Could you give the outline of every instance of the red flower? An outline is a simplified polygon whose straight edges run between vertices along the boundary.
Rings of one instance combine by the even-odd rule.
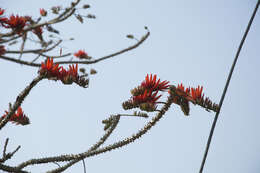
[[[55,80],[57,80],[60,74],[60,71],[61,67],[59,67],[59,64],[54,64],[53,62],[53,58],[50,59],[49,57],[46,62],[47,63],[42,63],[41,65],[41,69],[39,71],[40,74],[43,75],[47,75],[48,78],[53,78],[53,77],[57,79]]]
[[[0,23],[3,27],[4,25],[2,24],[6,23],[8,19],[5,17],[0,17]],[[5,10],[0,8],[0,15],[3,15]]]
[[[5,24],[8,20],[9,19],[5,17],[1,17],[0,19],[0,23],[4,28],[5,26]]]
[[[177,89],[182,91],[189,95],[190,93],[190,88],[187,88],[185,89],[182,83],[180,84],[178,84]]]
[[[196,88],[191,88],[191,94],[193,99],[196,100],[200,100],[204,98],[204,94],[202,95],[203,86],[199,86]]]
[[[157,96],[158,92],[157,90],[156,92],[152,94],[152,93],[151,89],[148,93],[148,90],[145,90],[143,94],[137,96],[133,96],[132,98],[133,104],[149,103],[151,103],[155,104],[157,100],[161,97],[161,95]]]
[[[60,67],[59,76],[58,78],[61,80],[63,80],[65,76],[67,76],[68,73],[67,70],[62,67]]]
[[[74,82],[76,82],[77,83],[79,78],[78,73],[78,64],[74,65],[76,66],[73,65],[69,65],[69,70],[66,71],[64,68],[61,68],[60,75],[60,80],[65,84],[70,84]]]
[[[149,77],[148,73],[145,79],[146,80],[142,82],[141,85],[144,88],[150,90],[155,91],[159,90],[162,91],[166,89],[168,89],[169,85],[166,85],[170,82],[169,81],[165,81],[167,80],[160,82],[160,79],[157,80],[156,77],[157,79],[157,75],[154,75],[154,77],[151,73],[150,76],[151,77]]]
[[[173,98],[173,103],[180,105],[180,106],[182,110],[185,115],[189,115],[190,108],[189,105],[189,101],[193,103],[194,104],[198,104],[197,99],[202,98],[203,101],[203,98],[201,96],[202,92],[202,88],[198,87],[197,89],[191,88],[190,90],[190,87],[185,89],[185,88],[182,83],[180,84],[178,84],[177,88],[176,88],[174,97]]]
[[[79,57],[77,58],[84,59],[89,58],[88,54],[83,50],[79,50],[78,52],[74,53],[74,56]]]
[[[41,67],[38,72],[39,74],[44,76],[49,79],[54,80],[60,80],[65,84],[72,84],[73,82],[77,84],[82,87],[86,88],[88,86],[89,80],[86,76],[85,74],[80,76],[78,74],[78,64],[73,65],[69,65],[69,69],[68,70],[64,69],[61,65],[59,68],[59,64],[54,64],[53,62],[53,58],[48,58],[46,62],[41,64]]]
[[[15,114],[14,112],[13,116],[12,114],[9,120],[10,121],[16,124],[17,125],[26,125],[30,124],[29,118],[24,114],[22,109],[23,108],[19,107],[16,112]],[[3,119],[8,113],[8,111],[5,111],[5,113],[1,118]]]
[[[41,16],[46,16],[47,15],[47,11],[45,9],[41,8],[40,7],[40,12]]]
[[[179,85],[179,83],[176,90],[176,94],[179,96],[183,97],[189,101],[190,101],[194,103],[195,103],[195,102],[191,96],[190,95],[190,87],[185,89],[182,83]]]
[[[0,15],[3,15],[5,10],[1,8],[0,9]]]
[[[72,65],[69,65],[69,67],[68,74],[74,78],[77,78],[78,76],[78,64],[74,65],[76,66]]]
[[[17,33],[18,31],[18,34],[23,31],[24,26],[25,27],[27,20],[25,17],[21,17],[17,15],[16,16],[12,15],[8,18],[10,19],[2,19],[1,24],[2,22],[2,25],[6,28],[10,28],[16,31]]]
[[[6,51],[4,46],[2,45],[0,45],[0,55],[1,55],[5,54],[5,50]]]

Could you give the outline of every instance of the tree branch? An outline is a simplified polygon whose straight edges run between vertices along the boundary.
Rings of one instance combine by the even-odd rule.
[[[17,97],[15,102],[11,108],[10,109],[8,113],[2,121],[1,119],[0,126],[0,130],[4,127],[9,120],[11,116],[12,115],[13,115],[20,105],[21,105],[25,98],[29,93],[34,86],[45,77],[42,76],[40,75],[38,76],[34,79],[33,80]]]

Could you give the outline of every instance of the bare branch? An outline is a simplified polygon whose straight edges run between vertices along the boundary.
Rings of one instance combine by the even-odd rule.
[[[44,158],[40,159],[32,159],[22,163],[20,165],[19,164],[17,168],[21,169],[29,165],[40,164],[52,162],[68,161],[72,160],[76,161],[75,163],[79,161],[83,159],[85,157],[79,157],[72,155],[60,155],[62,156]],[[113,124],[99,140],[99,141],[90,148],[87,152],[89,152],[95,150],[105,142],[112,133],[116,127],[120,119],[120,116],[116,115],[113,119]],[[67,169],[69,166],[68,164],[64,166],[55,170],[51,171],[52,173],[56,171],[59,171]],[[71,164],[70,166],[74,164],[74,163],[69,163]],[[66,159],[69,158],[71,159]]]
[[[62,41],[63,40],[59,40],[58,42],[51,47],[47,49],[41,49],[27,50],[23,50],[23,54],[28,53],[41,53],[50,51],[57,47]],[[8,50],[10,51],[6,51],[5,54],[9,54],[7,53],[12,54],[19,54],[22,52],[20,51],[16,51]]]
[[[15,167],[8,166],[0,163],[0,170],[1,170],[14,173],[30,173],[26,171],[23,171]]]
[[[42,65],[40,64],[26,61],[13,58],[1,55],[0,54],[0,59],[1,59],[13,62],[20,64],[26,65],[34,67],[39,67]]]
[[[90,61],[61,61],[56,63],[63,64],[76,64],[74,63],[83,64],[92,64],[105,60],[109,58],[114,57],[118,55],[122,54],[138,47],[139,46],[149,37],[150,33],[149,30],[137,43],[129,47],[119,51],[103,57]]]
[[[4,154],[3,158],[0,159],[0,163],[2,163],[11,158],[12,158],[12,156],[21,148],[20,144],[13,152],[9,153],[6,154],[5,152],[5,156]]]
[[[5,142],[3,153],[3,158],[7,157],[6,156],[6,151],[9,139],[8,137]]]

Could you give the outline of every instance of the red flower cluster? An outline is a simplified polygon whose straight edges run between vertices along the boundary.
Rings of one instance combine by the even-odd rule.
[[[6,28],[10,28],[12,29],[19,34],[20,33],[22,32],[24,27],[25,27],[27,21],[28,21],[26,17],[20,16],[18,15],[14,16],[16,15],[12,15],[8,18],[0,18],[1,25]]]
[[[47,11],[45,9],[41,8],[40,7],[40,12],[41,16],[46,16],[47,15]]]
[[[163,91],[169,88],[168,81],[164,81],[160,82],[160,79],[156,80],[157,76],[155,75],[150,74],[150,77],[147,73],[147,75],[145,79],[141,84],[141,85],[131,90],[132,95],[131,99],[123,103],[123,108],[126,109],[130,109],[139,107],[140,109],[149,112],[154,111],[156,110],[156,106],[158,99],[162,96],[157,94],[159,91]]]
[[[150,103],[155,104],[157,100],[161,97],[161,95],[157,96],[158,92],[159,91],[157,91],[152,94],[152,90],[149,90],[149,92],[146,88],[144,91],[144,93],[132,97],[133,99],[133,103],[138,104],[146,103]]]
[[[11,115],[10,119],[8,120],[11,121],[13,123],[15,123],[17,125],[26,125],[30,124],[29,118],[24,114],[22,109],[23,108],[19,107],[16,112],[15,114]],[[0,119],[1,120],[7,116],[8,112],[9,111],[5,111],[5,113]]]
[[[201,87],[199,86],[196,88],[191,88],[191,94],[193,99],[196,100],[200,100],[204,98],[204,93],[202,96],[202,92],[203,88],[201,85]]]
[[[69,69],[68,70],[64,69],[61,65],[59,68],[59,64],[57,64],[53,63],[53,58],[51,59],[48,58],[46,62],[41,64],[41,67],[38,73],[41,75],[43,75],[47,78],[53,80],[60,80],[65,84],[72,84],[73,82],[83,87],[87,87],[89,81],[84,77],[86,76],[79,76],[78,73],[78,64],[74,65],[69,65]]]
[[[87,53],[83,50],[79,50],[78,52],[74,53],[74,56],[80,59],[88,59],[89,57]]]
[[[0,55],[6,54],[5,53],[6,51],[4,46],[2,45],[0,45]]]
[[[169,90],[170,86],[168,81],[162,81],[155,75],[150,74],[150,75],[147,74],[146,78],[141,84],[141,85],[131,90],[132,97],[127,101],[123,102],[122,106],[126,110],[135,108],[139,108],[142,110],[149,112],[156,111],[158,103],[165,103],[163,102],[158,102],[159,98],[163,95],[158,95],[158,92],[161,91],[163,92],[167,90],[171,94],[172,102],[180,106],[185,115],[189,115],[190,109],[189,103],[191,102],[195,105],[199,105],[204,108],[208,111],[211,110],[216,112],[219,111],[219,106],[211,101],[208,97],[204,100],[204,94],[202,93],[203,87],[199,86],[196,88],[185,88],[182,83],[177,86],[171,85],[172,90]]]
[[[202,94],[203,87],[201,86],[196,87],[198,88],[190,88],[190,87],[185,89],[183,85],[181,83],[179,86],[179,83],[177,87],[175,90],[175,94],[173,100],[174,103],[180,105],[181,108],[185,115],[189,115],[190,108],[189,106],[189,102],[192,102],[193,104],[197,104],[205,108],[207,109],[205,110],[212,110],[216,112],[217,112],[219,108],[217,104],[211,102],[209,98],[204,99],[204,94]]]
[[[5,10],[0,8],[0,23],[3,27],[3,23],[5,23],[8,19],[6,17],[2,17],[3,13],[4,15]]]
[[[0,15],[3,15],[5,10],[0,8]]]
[[[170,82],[166,81],[162,81],[161,83],[159,78],[158,80],[156,79],[157,77],[155,74],[153,77],[151,73],[149,78],[149,76],[148,73],[146,77],[144,82],[143,80],[142,84],[141,82],[141,87],[145,88],[146,89],[154,91],[156,90],[160,91],[164,91],[164,90],[168,89],[169,85],[166,85]]]

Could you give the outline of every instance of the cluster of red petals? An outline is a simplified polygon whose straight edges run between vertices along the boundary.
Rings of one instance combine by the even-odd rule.
[[[47,76],[45,77],[52,80],[60,80],[65,84],[71,84],[74,82],[83,87],[86,87],[88,84],[88,80],[83,77],[78,75],[78,64],[74,65],[69,65],[69,69],[67,70],[63,67],[58,64],[56,64],[53,62],[53,58],[48,58],[46,62],[47,63],[42,63],[39,72],[40,76],[41,75]]]
[[[202,92],[203,88],[202,86],[198,86],[197,88],[190,88],[190,87],[185,89],[185,88],[182,83],[177,85],[176,93],[177,95],[182,97],[194,103],[199,100],[203,99],[204,97],[204,93],[202,96]]]
[[[3,26],[4,23],[8,21],[8,19],[7,18],[2,16],[4,14],[5,10],[0,8],[0,24]]]
[[[0,21],[3,27],[8,28],[10,28],[14,30],[15,32],[20,33],[22,32],[24,27],[25,27],[27,21],[28,21],[26,17],[20,16],[18,15],[14,16],[16,15],[12,15],[8,18],[4,18],[0,19]]]
[[[158,91],[163,91],[169,88],[169,81],[165,81],[167,80],[160,82],[160,79],[157,80],[157,75],[152,75],[151,73],[149,78],[149,76],[148,73],[145,79],[146,80],[141,83],[141,87],[146,88],[144,89],[155,91],[160,90]]]
[[[74,56],[80,59],[84,59],[89,58],[88,54],[83,50],[79,50],[78,52],[74,53]]]
[[[174,97],[173,98],[173,103],[180,105],[181,109],[185,115],[189,115],[190,109],[189,105],[189,101],[193,102],[194,104],[194,102],[191,96],[190,95],[190,88],[185,88],[181,83],[180,85],[178,84],[177,88],[176,88]]]
[[[156,109],[156,106],[157,102],[162,95],[158,95],[159,90],[160,91],[163,91],[169,88],[168,81],[163,81],[161,82],[159,78],[158,80],[156,75],[149,74],[151,75],[148,75],[148,73],[144,80],[141,84],[141,85],[131,90],[132,95],[131,99],[123,103],[123,108],[125,109],[129,109],[139,107],[140,109],[148,112],[157,110]]]
[[[203,86],[200,87],[199,85],[197,88],[191,88],[191,94],[193,99],[196,100],[200,100],[204,98],[204,94],[202,95]]]
[[[5,53],[6,51],[4,46],[2,45],[0,45],[0,55],[6,54]]]
[[[135,96],[133,96],[133,99],[132,97],[134,103],[137,104],[146,103],[150,103],[155,104],[157,100],[161,97],[161,95],[157,96],[158,91],[157,91],[152,94],[152,93],[151,89],[148,93],[148,90],[145,90],[143,94]]]
[[[76,66],[72,65],[69,65],[69,69],[67,70],[62,67],[61,68],[59,75],[59,79],[65,84],[70,84],[74,82],[78,82],[76,81],[79,79],[78,70],[78,64],[74,65]]]
[[[30,124],[29,118],[24,114],[22,109],[23,108],[19,107],[16,112],[15,114],[14,112],[13,116],[12,114],[9,120],[11,122],[16,124],[17,125],[26,125]],[[5,113],[1,118],[1,119],[5,118],[6,115],[7,117],[8,111],[5,111]]]
[[[3,15],[5,10],[0,8],[0,15]]]
[[[190,88],[190,87],[185,89],[185,88],[181,83],[179,86],[179,83],[175,91],[175,93],[176,94],[173,98],[173,102],[181,106],[181,108],[185,115],[188,115],[189,113],[190,108],[189,107],[189,102],[192,102],[193,104],[197,104],[207,109],[207,110],[209,109],[214,111],[217,112],[218,110],[219,109],[217,104],[211,102],[209,98],[204,99],[204,94],[202,93],[203,89],[203,87],[201,86],[196,87],[198,88]]]
[[[42,75],[46,75],[48,79],[49,78],[55,78],[55,76],[58,80],[60,73],[61,67],[59,67],[59,64],[54,64],[53,62],[53,58],[50,59],[49,57],[46,62],[47,63],[42,63],[41,66],[41,70],[40,68],[39,73]]]
[[[41,16],[46,16],[47,15],[47,11],[45,9],[41,8],[40,7],[40,12]]]

